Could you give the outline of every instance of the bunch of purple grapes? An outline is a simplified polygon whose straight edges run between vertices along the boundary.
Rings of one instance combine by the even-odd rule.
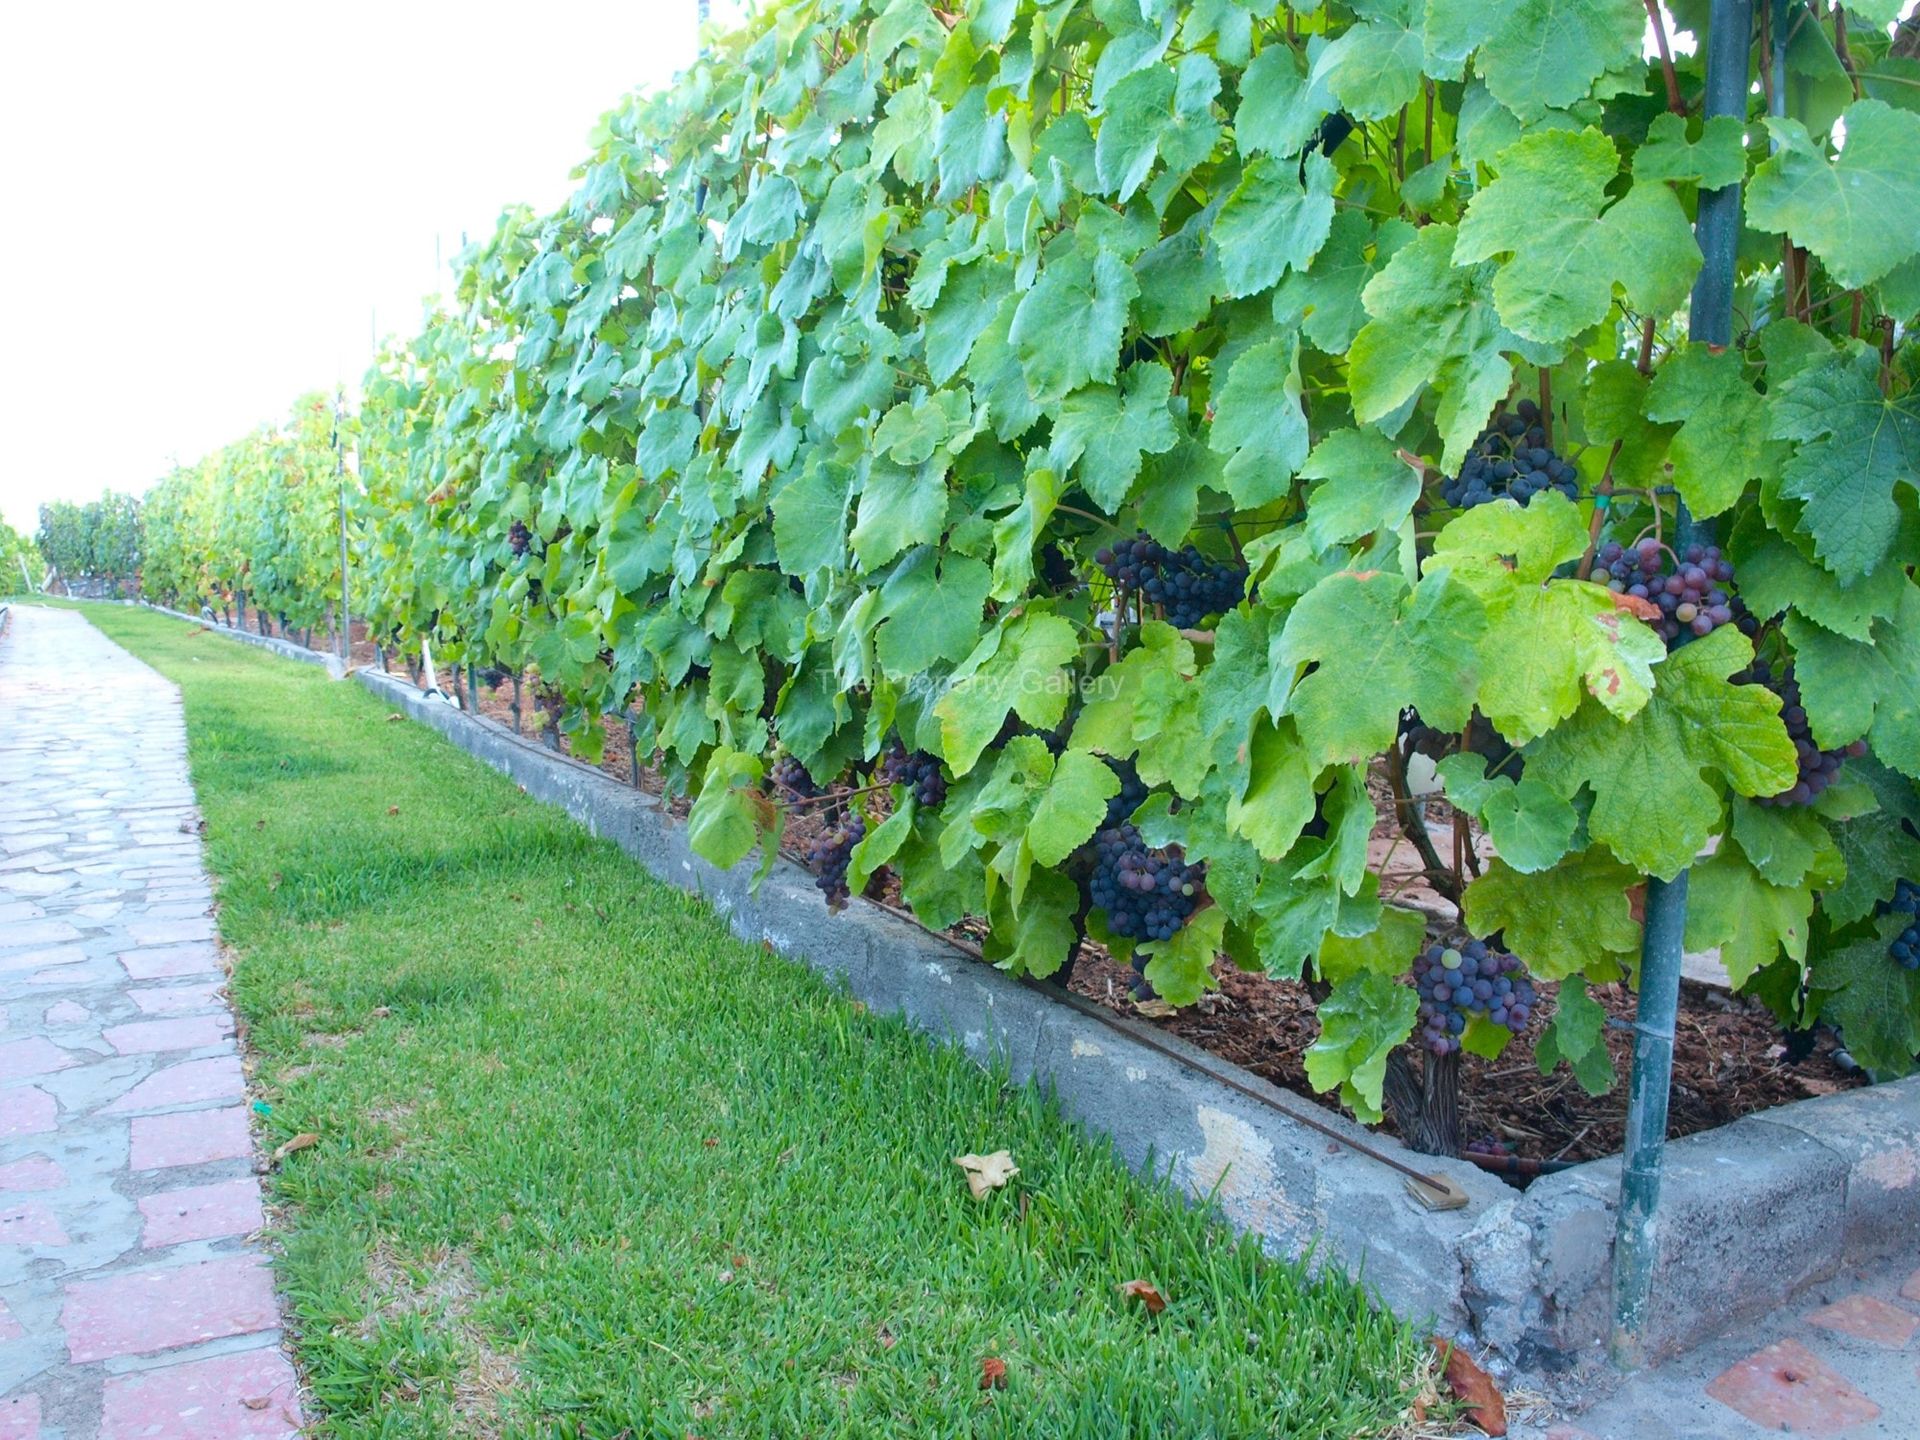
[[[1186,863],[1178,846],[1156,849],[1147,848],[1137,827],[1128,822],[1099,831],[1094,840],[1094,867],[1087,886],[1091,903],[1105,912],[1110,933],[1137,940],[1168,940],[1178,933],[1198,905],[1205,865]]]
[[[811,775],[802,764],[790,755],[783,755],[774,761],[769,771],[769,780],[779,794],[789,801],[806,800],[816,797],[820,792]]]
[[[1862,757],[1869,751],[1865,740],[1857,740],[1840,749],[1824,750],[1812,738],[1809,720],[1791,664],[1776,675],[1768,663],[1757,660],[1735,681],[1763,685],[1782,699],[1781,718],[1795,747],[1798,774],[1794,784],[1776,795],[1758,798],[1757,803],[1769,806],[1809,805],[1835,780],[1845,759]]]
[[[1134,760],[1103,757],[1118,778],[1121,786],[1119,793],[1109,800],[1102,829],[1112,829],[1128,822],[1133,814],[1149,795],[1148,786],[1140,779]]]
[[[1500,1159],[1512,1157],[1513,1152],[1509,1146],[1497,1136],[1488,1132],[1467,1143],[1464,1150],[1467,1155],[1478,1155]]]
[[[896,738],[882,759],[879,777],[882,783],[905,786],[917,804],[924,808],[936,808],[942,804],[947,794],[947,782],[937,757],[922,751],[910,751]]]
[[[1651,601],[1661,609],[1661,618],[1650,625],[1672,645],[1684,632],[1700,638],[1737,619],[1733,600],[1725,587],[1733,580],[1734,568],[1717,546],[1692,545],[1678,558],[1657,540],[1647,536],[1630,548],[1610,541],[1596,552],[1596,571],[1604,571],[1608,589]]]
[[[857,810],[853,810],[843,818],[827,826],[812,840],[807,853],[807,864],[816,874],[816,884],[826,897],[829,909],[836,911],[843,908],[850,896],[847,875],[852,850],[866,835],[865,817]]]
[[[1571,500],[1579,497],[1576,468],[1548,446],[1539,408],[1532,400],[1521,400],[1514,411],[1503,414],[1475,440],[1459,474],[1442,484],[1442,497],[1448,505],[1464,510],[1506,496],[1525,506],[1534,496],[1552,488]]]
[[[1536,997],[1519,958],[1491,949],[1483,941],[1470,940],[1460,947],[1432,943],[1413,963],[1413,977],[1420,999],[1421,1041],[1437,1057],[1457,1052],[1469,1017],[1478,1015],[1516,1032],[1527,1026]]]
[[[1895,895],[1886,907],[1889,911],[1913,917],[1912,922],[1889,944],[1889,956],[1903,968],[1909,970],[1920,969],[1920,885],[1903,878],[1897,881]]]
[[[525,523],[519,520],[515,520],[511,523],[508,535],[509,550],[516,556],[524,556],[530,547],[531,533]]]
[[[1167,622],[1181,629],[1197,627],[1207,617],[1225,612],[1244,600],[1249,571],[1243,566],[1212,560],[1190,544],[1175,552],[1144,533],[1097,551],[1094,559],[1108,578],[1120,589],[1139,592],[1148,602],[1160,608]]]

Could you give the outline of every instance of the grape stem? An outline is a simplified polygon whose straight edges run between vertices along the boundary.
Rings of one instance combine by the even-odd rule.
[[[1651,24],[1663,74],[1668,101],[1668,108],[1672,113],[1685,117],[1688,109],[1681,93],[1659,0],[1642,0]]]
[[[1435,890],[1457,906],[1461,892],[1458,882],[1449,872],[1434,846],[1416,802],[1409,794],[1405,771],[1405,758],[1397,742],[1386,753],[1389,784],[1394,798],[1396,819],[1406,837],[1414,844]]]
[[[1610,506],[1596,503],[1590,520],[1588,544],[1576,571],[1578,580],[1586,581],[1590,578],[1601,532]],[[1613,444],[1602,476],[1596,487],[1596,496],[1610,497],[1613,492],[1613,467],[1622,448],[1623,440],[1615,440]],[[1648,334],[1652,330],[1649,321]]]
[[[892,788],[890,783],[877,783],[850,790],[829,792],[788,802],[782,807],[790,813],[819,804],[839,803],[863,795]]]

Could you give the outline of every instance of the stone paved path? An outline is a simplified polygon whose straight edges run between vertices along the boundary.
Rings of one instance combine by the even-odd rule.
[[[265,1440],[299,1434],[295,1373],[279,1348],[279,1313],[266,1254],[246,1238],[263,1224],[243,1078],[216,948],[177,693],[162,677],[107,640],[77,613],[18,607],[0,644],[0,1440]]]

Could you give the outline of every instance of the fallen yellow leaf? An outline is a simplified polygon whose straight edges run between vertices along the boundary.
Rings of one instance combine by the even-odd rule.
[[[985,1200],[991,1192],[1004,1186],[1020,1170],[1012,1162],[1010,1152],[1001,1150],[985,1156],[971,1154],[955,1157],[954,1161],[966,1174],[970,1190],[975,1200]]]

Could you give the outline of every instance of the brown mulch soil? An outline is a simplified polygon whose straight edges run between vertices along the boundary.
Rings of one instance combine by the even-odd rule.
[[[1775,1106],[1855,1087],[1866,1079],[1836,1062],[1832,1036],[1823,1032],[1814,1054],[1795,1064],[1784,1056],[1777,1026],[1764,1007],[1688,979],[1682,986],[1670,1107],[1669,1138],[1696,1133]],[[1463,1140],[1496,1135],[1516,1154],[1531,1159],[1581,1161],[1618,1153],[1623,1143],[1635,997],[1623,984],[1596,987],[1592,993],[1616,1022],[1605,1037],[1620,1083],[1604,1096],[1589,1097],[1565,1067],[1541,1077],[1524,1036],[1496,1062],[1465,1055],[1462,1067],[1461,1132]],[[1132,972],[1091,941],[1082,945],[1071,981],[1071,989],[1120,1013],[1131,1014],[1329,1109],[1346,1112],[1335,1098],[1315,1092],[1305,1077],[1303,1055],[1319,1034],[1313,1003],[1304,985],[1240,971],[1224,960],[1215,967],[1218,990],[1182,1012],[1140,1015],[1129,993]],[[630,784],[634,760],[624,726],[612,723],[599,768]],[[824,823],[820,807],[792,814],[783,833],[782,849],[796,859]],[[480,713],[512,727],[511,682],[480,690]],[[538,735],[545,720],[534,707],[531,677],[522,686],[521,734]],[[883,869],[868,888],[867,897],[900,907],[898,882]],[[1535,981],[1541,1000],[1531,1034],[1536,1035],[1553,1014],[1555,983]],[[665,789],[661,772],[642,763],[639,788],[657,796]],[[1384,816],[1378,834],[1384,847],[1392,845],[1391,802],[1376,783]],[[1445,806],[1425,807],[1439,838],[1444,838]],[[1440,898],[1423,889],[1403,898],[1432,909]],[[689,802],[677,796],[668,809],[684,818]],[[1418,865],[1403,847],[1393,855],[1405,868]],[[389,669],[403,675],[403,663],[389,656]]]

